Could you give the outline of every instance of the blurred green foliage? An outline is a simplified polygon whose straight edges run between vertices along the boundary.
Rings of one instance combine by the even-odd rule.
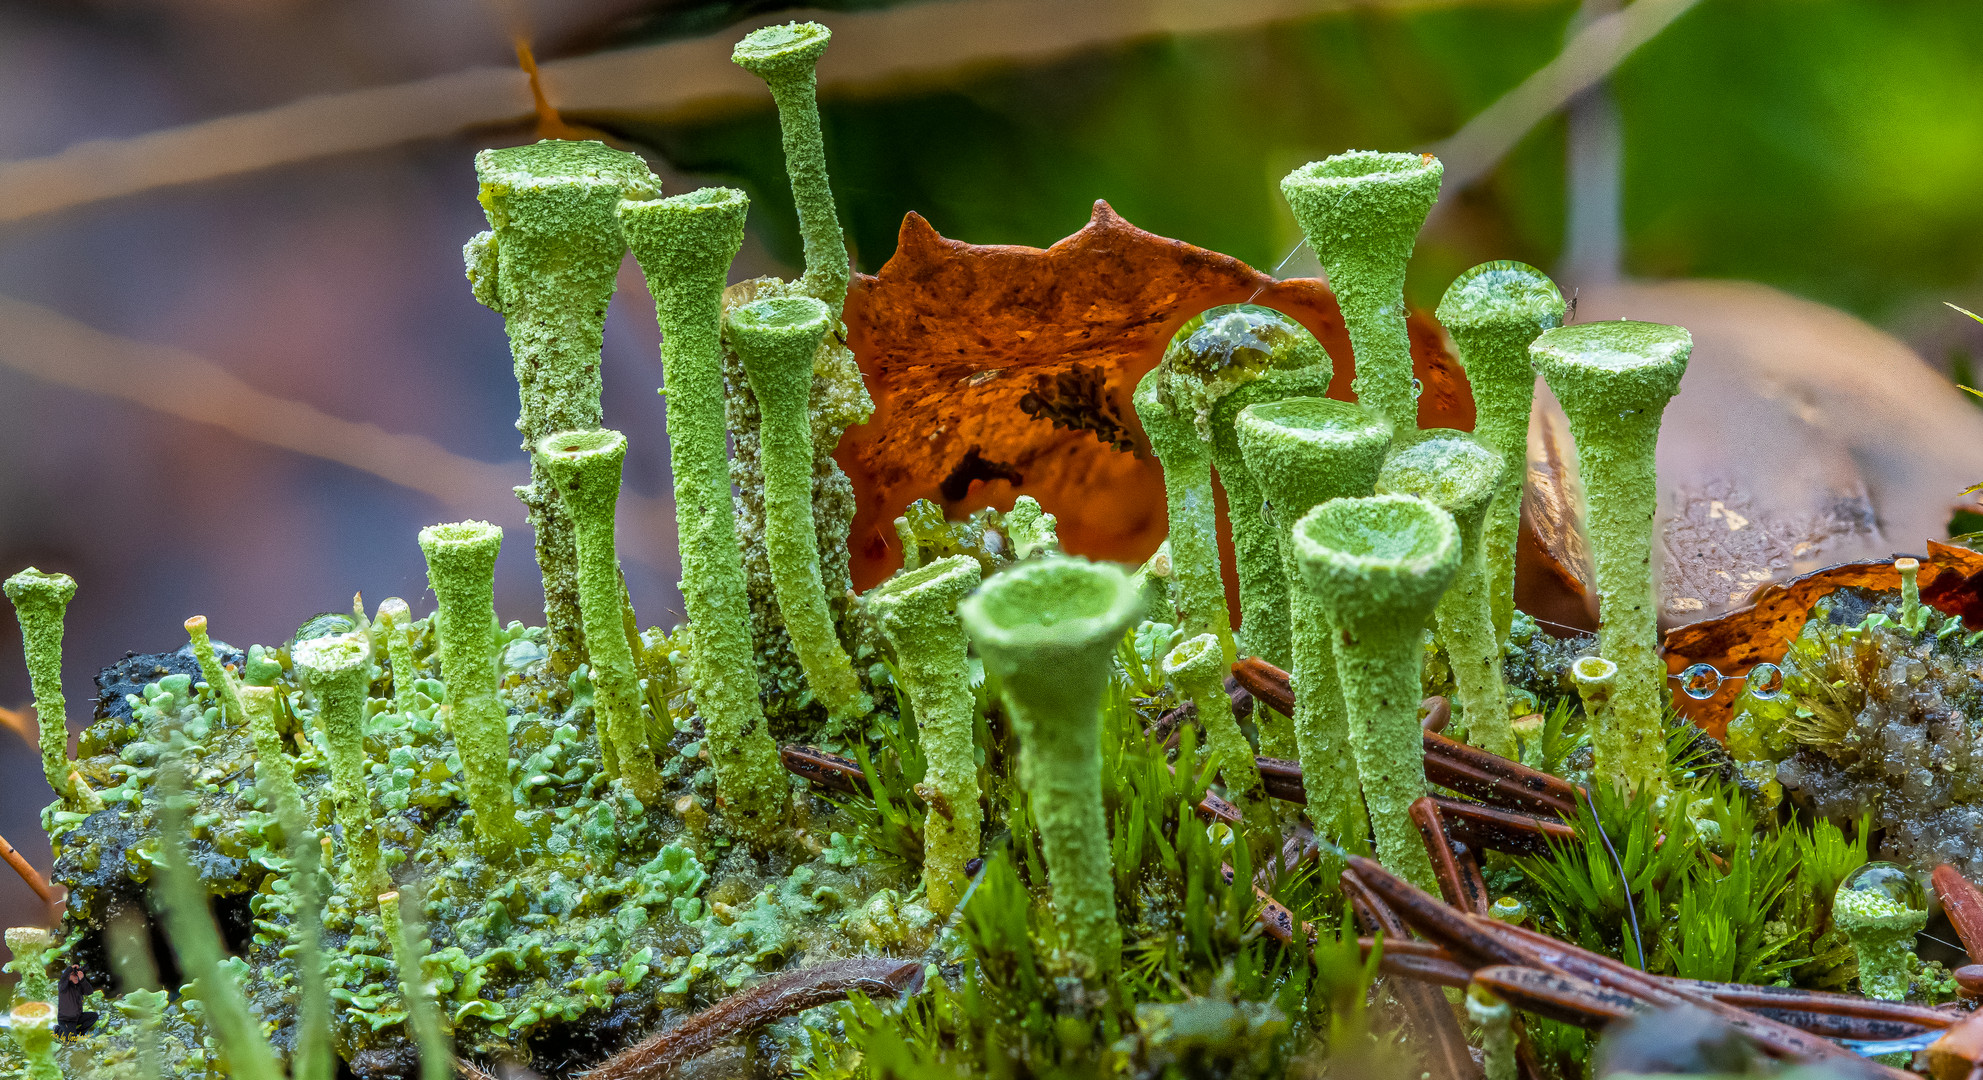
[[[1274,267],[1299,238],[1275,185],[1292,166],[1348,148],[1429,148],[1558,52],[1577,5],[1565,2],[1512,2],[1328,13],[1305,23],[1143,43],[1036,67],[968,74],[945,88],[885,96],[828,96],[824,120],[836,191],[863,269],[874,271],[891,255],[903,213],[921,212],[945,235],[974,242],[1047,245],[1080,227],[1097,197],[1142,227]],[[1705,0],[1618,70],[1612,83],[1624,124],[1627,270],[1640,275],[1754,278],[1885,322],[1927,293],[1973,285],[1983,268],[1983,110],[1983,5],[1964,0]],[[1458,270],[1492,256],[1552,265],[1563,241],[1564,122],[1542,124],[1470,192],[1446,194],[1451,206],[1423,240],[1412,270],[1412,301],[1429,306]],[[692,123],[634,122],[623,129],[682,168],[743,185],[756,201],[755,223],[779,255],[797,263],[797,231],[769,104],[763,111]]]

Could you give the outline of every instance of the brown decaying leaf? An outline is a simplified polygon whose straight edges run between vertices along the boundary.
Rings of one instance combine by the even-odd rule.
[[[1811,607],[1830,593],[1849,587],[1898,591],[1902,582],[1890,559],[1833,566],[1757,589],[1749,605],[1715,618],[1669,630],[1664,643],[1668,671],[1675,674],[1696,663],[1711,663],[1724,677],[1744,674],[1757,663],[1779,663],[1806,622]],[[1969,624],[1983,627],[1983,598],[1977,587],[1983,580],[1983,553],[1930,540],[1917,577],[1923,602],[1948,614],[1962,616]],[[1675,689],[1673,698],[1681,713],[1717,739],[1725,738],[1731,707],[1742,688],[1742,681],[1727,677],[1712,698],[1696,700]]]
[[[1131,392],[1184,322],[1213,305],[1250,302],[1284,311],[1315,333],[1337,364],[1330,394],[1349,399],[1350,349],[1339,308],[1324,283],[1311,279],[1276,280],[1234,258],[1138,229],[1098,201],[1088,225],[1048,249],[974,245],[943,238],[918,214],[904,218],[897,251],[877,275],[857,275],[845,309],[848,339],[877,404],[870,423],[848,430],[835,455],[854,483],[858,504],[852,537],[854,584],[864,590],[900,566],[901,554],[891,523],[915,498],[932,498],[954,519],[987,504],[1005,509],[1023,492],[1057,516],[1063,547],[1072,552],[1129,563],[1146,559],[1167,533],[1162,474],[1130,405]],[[1474,411],[1465,379],[1430,318],[1414,314],[1411,329],[1422,425],[1471,429]]]

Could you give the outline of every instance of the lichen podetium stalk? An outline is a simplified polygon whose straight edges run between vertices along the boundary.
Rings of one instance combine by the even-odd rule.
[[[56,995],[55,985],[47,970],[47,954],[53,944],[51,934],[43,927],[12,927],[5,931],[4,939],[13,957],[5,966],[6,971],[17,976],[14,1000],[53,1001]]]
[[[959,615],[987,670],[997,676],[1008,716],[1020,740],[1020,774],[1043,842],[1057,924],[1083,978],[1097,979],[1118,968],[1121,948],[1107,820],[1102,795],[1100,734],[1103,697],[1112,675],[1112,654],[1140,607],[1140,598],[1121,569],[1075,557],[1060,556],[1022,563],[994,576],[960,604]]]
[[[746,36],[734,47],[732,61],[766,82],[777,107],[788,177],[798,216],[806,266],[798,288],[827,306],[836,319],[843,308],[851,274],[851,264],[830,187],[816,97],[816,65],[831,41],[831,31],[820,23],[793,23],[763,27]]]
[[[873,701],[861,687],[849,657],[839,641],[822,582],[812,499],[814,450],[808,408],[814,357],[836,320],[822,302],[804,295],[758,300],[730,310],[725,321],[725,336],[741,361],[760,410],[760,447],[765,507],[765,546],[778,606],[810,688],[833,720],[846,721],[864,716],[873,710]]]
[[[231,722],[240,725],[244,720],[243,708],[234,680],[220,663],[208,633],[206,616],[196,615],[186,620],[184,625],[189,635],[189,641],[203,677],[221,708],[222,725]]]
[[[608,429],[554,434],[541,442],[536,451],[555,479],[575,526],[579,564],[579,592],[595,693],[594,709],[602,742],[612,743],[619,772],[635,796],[645,803],[660,799],[661,780],[641,709],[643,695],[625,625],[625,606],[615,543],[616,510],[627,443],[623,433]]]
[[[1562,324],[1565,303],[1554,283],[1539,270],[1517,261],[1496,261],[1475,266],[1459,276],[1446,291],[1435,313],[1452,338],[1472,392],[1476,417],[1473,435],[1503,459],[1502,479],[1488,512],[1483,541],[1489,593],[1497,643],[1505,648],[1512,623],[1514,566],[1527,453],[1527,435],[1533,404],[1535,372],[1528,348],[1537,336]]]
[[[277,723],[277,689],[252,685],[239,688],[239,699],[247,727],[255,745],[254,790],[268,800],[282,826],[291,864],[291,892],[296,907],[291,914],[290,944],[294,947],[298,997],[297,1030],[291,1064],[292,1080],[329,1080],[331,1053],[331,1015],[321,942],[322,891],[320,879],[321,849],[318,835],[313,830],[295,778],[295,764],[284,747]]]
[[[75,767],[68,754],[66,702],[61,683],[62,647],[66,607],[76,592],[75,580],[64,574],[45,574],[31,567],[5,580],[4,593],[16,608],[34,699],[43,768],[50,787],[75,809],[91,812],[103,809],[102,801],[74,777]]]
[[[345,876],[356,896],[374,896],[390,887],[380,851],[380,840],[367,787],[363,724],[370,679],[371,660],[368,640],[362,631],[307,640],[294,645],[291,659],[304,687],[314,697],[316,720],[326,739],[330,770],[330,791],[338,823],[342,831],[348,860]]]
[[[1502,649],[1495,636],[1483,538],[1487,514],[1500,489],[1504,459],[1466,433],[1448,429],[1424,429],[1409,437],[1388,459],[1376,485],[1379,493],[1417,495],[1450,512],[1460,530],[1462,550],[1459,573],[1436,606],[1435,617],[1439,635],[1450,661],[1469,741],[1497,755],[1514,760],[1517,751],[1503,678]]]
[[[982,815],[974,735],[974,699],[971,691],[967,640],[956,606],[981,583],[981,570],[974,557],[959,555],[936,560],[916,570],[898,573],[873,592],[867,602],[895,654],[897,674],[913,708],[927,770],[922,786],[928,809],[925,828],[923,878],[930,908],[945,917],[954,909],[966,885],[965,863],[978,854]]]
[[[789,785],[759,703],[748,603],[728,471],[722,378],[721,297],[729,264],[741,247],[748,200],[741,192],[713,187],[665,200],[623,202],[622,224],[655,298],[662,343],[668,433],[683,570],[682,593],[695,640],[692,679],[698,708],[704,719],[718,790],[739,832],[763,846],[779,839]]]
[[[25,1080],[64,1080],[64,1074],[54,1054],[54,1027],[58,1017],[55,1008],[44,1001],[32,1000],[15,1005],[9,1012],[9,1030],[26,1060]]]
[[[1425,845],[1409,815],[1409,805],[1425,793],[1422,735],[1418,717],[1423,660],[1422,627],[1460,567],[1460,531],[1447,511],[1411,495],[1335,499],[1312,510],[1296,524],[1294,532],[1301,573],[1308,587],[1317,593],[1329,615],[1360,779],[1382,863],[1428,891],[1436,887]]]
[[[1280,188],[1308,242],[1327,272],[1330,287],[1340,304],[1356,362],[1353,389],[1359,402],[1377,409],[1390,419],[1399,440],[1417,427],[1417,405],[1403,293],[1407,265],[1416,237],[1438,195],[1443,166],[1429,154],[1352,151],[1300,167],[1284,178]]]
[[[1686,329],[1667,325],[1621,320],[1566,326],[1543,333],[1531,346],[1531,355],[1563,407],[1576,448],[1579,469],[1588,495],[1588,524],[1598,596],[1600,653],[1620,668],[1611,711],[1616,730],[1594,738],[1595,775],[1634,791],[1657,795],[1665,790],[1663,713],[1667,672],[1659,655],[1651,564],[1654,518],[1658,499],[1655,452],[1663,411],[1679,387],[1693,343]]]
[[[412,617],[409,605],[402,598],[390,597],[380,603],[374,621],[380,636],[384,638],[392,676],[394,711],[402,716],[411,715],[415,707],[416,666],[413,655]]]
[[[1368,819],[1359,791],[1349,722],[1324,598],[1302,585],[1293,526],[1311,508],[1336,498],[1370,495],[1391,444],[1391,423],[1380,411],[1361,405],[1316,397],[1296,398],[1250,406],[1239,413],[1234,428],[1248,467],[1269,509],[1288,589],[1296,746],[1304,777],[1318,778],[1308,786],[1308,814],[1318,831],[1337,842],[1359,841],[1368,831]]]
[[[227,1074],[239,1080],[279,1080],[283,1074],[274,1053],[232,972],[223,964],[227,954],[210,909],[210,897],[186,851],[187,829],[180,761],[168,760],[162,771],[159,835],[163,855],[156,910],[163,923],[181,971],[197,988],[191,993],[201,1004],[204,1017],[217,1038]],[[355,704],[362,709],[365,691],[361,682]],[[361,650],[360,676],[369,661]]]
[[[463,253],[476,299],[505,317],[521,403],[518,425],[526,451],[550,433],[599,427],[601,415],[601,357],[604,321],[626,245],[616,215],[622,198],[653,198],[660,184],[638,157],[592,141],[547,140],[533,145],[480,151],[475,158],[482,204],[492,228],[470,240]],[[576,556],[570,523],[541,466],[533,461],[530,485],[516,490],[528,510],[544,585],[546,627],[553,671],[566,675],[586,660],[577,595]]]
[[[504,535],[500,527],[479,520],[424,527],[418,537],[438,605],[434,621],[446,698],[441,715],[461,757],[465,797],[475,813],[476,830],[486,854],[503,857],[523,840],[509,777],[510,749],[506,710],[500,700],[497,661],[500,633],[494,606],[494,569]],[[615,638],[620,638],[617,605],[614,622]]]
[[[1217,543],[1217,517],[1208,444],[1200,439],[1189,419],[1179,417],[1161,392],[1166,371],[1156,366],[1139,381],[1132,400],[1139,419],[1164,472],[1168,521],[1168,537],[1178,625],[1189,635],[1213,634],[1228,665],[1237,659]]]
[[[1234,430],[1235,417],[1247,406],[1290,398],[1325,396],[1333,370],[1330,358],[1310,332],[1288,316],[1263,306],[1235,305],[1207,310],[1200,325],[1181,328],[1166,352],[1163,364],[1168,373],[1164,389],[1179,417],[1188,416],[1207,448],[1226,494],[1240,597],[1239,649],[1283,668],[1292,666],[1289,614],[1289,586],[1276,529],[1261,513],[1263,499],[1241,453]],[[1288,725],[1271,723],[1263,728],[1263,749],[1275,757],[1292,754],[1292,732],[1282,730]]]
[[[1615,741],[1620,735],[1611,715],[1611,699],[1616,686],[1617,665],[1599,656],[1589,655],[1577,659],[1571,664],[1570,673],[1585,712],[1587,728],[1592,734],[1594,754],[1617,758],[1622,751]]]
[[[1243,810],[1262,796],[1262,782],[1252,747],[1239,727],[1223,683],[1230,668],[1218,639],[1210,634],[1199,634],[1173,647],[1163,660],[1163,671],[1186,698],[1193,702],[1210,751],[1218,759],[1224,776],[1228,798]]]
[[[1893,560],[1893,564],[1900,577],[1900,589],[1902,601],[1900,623],[1910,631],[1917,634],[1925,628],[1927,610],[1921,603],[1918,582],[1919,560],[1911,557],[1898,557]]]

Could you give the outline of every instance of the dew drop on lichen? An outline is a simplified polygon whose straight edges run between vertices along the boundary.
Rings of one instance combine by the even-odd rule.
[[[1514,896],[1503,896],[1492,903],[1489,913],[1496,920],[1511,923],[1519,923],[1527,916],[1527,909],[1524,902]]]
[[[1776,699],[1782,695],[1784,684],[1784,674],[1776,664],[1762,663],[1751,668],[1746,677],[1746,690],[1753,697],[1766,700]]]
[[[1927,905],[1925,892],[1919,880],[1902,866],[1891,862],[1873,861],[1863,865],[1846,878],[1840,887],[1841,894],[1848,892],[1868,893],[1883,897],[1912,911],[1926,910]]]
[[[1682,688],[1688,696],[1698,700],[1712,698],[1718,690],[1722,677],[1714,666],[1704,663],[1697,663],[1684,670],[1680,676]]]
[[[326,612],[312,616],[299,626],[289,643],[291,647],[306,641],[353,632],[358,629],[356,622],[349,613]]]

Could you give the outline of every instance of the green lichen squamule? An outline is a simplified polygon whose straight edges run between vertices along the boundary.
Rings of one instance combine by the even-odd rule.
[[[1356,763],[1327,611],[1322,598],[1302,584],[1292,527],[1311,508],[1336,498],[1370,495],[1391,444],[1391,424],[1381,412],[1365,406],[1323,398],[1295,398],[1251,406],[1240,412],[1234,429],[1259,492],[1264,496],[1275,528],[1288,592],[1297,750],[1304,777],[1319,778],[1308,790],[1309,815],[1323,834],[1335,838],[1364,836],[1368,821],[1356,781]]]
[[[764,542],[779,608],[810,688],[834,720],[853,720],[872,711],[873,701],[861,687],[845,649],[840,644],[822,582],[812,497],[814,454],[808,408],[814,358],[836,320],[821,301],[803,295],[760,300],[729,310],[725,322],[726,338],[743,365],[760,410],[760,457],[765,507]]]
[[[62,645],[66,607],[76,590],[76,582],[65,574],[45,574],[31,567],[7,579],[3,590],[16,609],[34,698],[43,768],[50,787],[73,806],[84,810],[102,809],[102,803],[75,779],[73,762],[69,759],[66,702],[61,683]]]
[[[390,886],[382,860],[379,835],[366,778],[367,759],[364,744],[364,714],[370,680],[371,657],[367,638],[362,632],[319,637],[296,644],[291,654],[301,682],[314,699],[317,723],[326,740],[331,778],[330,789],[337,822],[342,830],[348,862],[344,875],[356,895],[375,896]]]
[[[507,852],[522,839],[509,777],[510,746],[504,706],[498,697],[497,653],[500,635],[494,607],[494,569],[504,535],[501,528],[486,522],[469,521],[422,528],[418,538],[438,605],[434,621],[447,702],[441,713],[461,757],[465,796],[476,816],[477,833],[492,855]]]
[[[732,61],[766,82],[777,106],[789,181],[798,216],[806,266],[799,287],[810,296],[824,303],[837,318],[845,299],[851,275],[851,264],[829,184],[816,97],[816,65],[831,41],[831,31],[823,25],[810,22],[768,26],[751,33],[734,47]]]
[[[415,696],[416,666],[413,655],[412,616],[409,605],[402,598],[390,597],[380,603],[373,621],[385,643],[392,676],[394,712],[409,716],[417,708]]]
[[[1662,792],[1665,786],[1663,713],[1667,672],[1659,655],[1651,560],[1657,492],[1655,454],[1662,413],[1679,386],[1692,345],[1690,334],[1679,327],[1623,320],[1568,325],[1542,334],[1530,347],[1534,361],[1565,410],[1587,496],[1587,519],[1599,605],[1599,653],[1619,666],[1611,712],[1618,731],[1608,742],[1616,752],[1608,756],[1601,741],[1596,747],[1595,775],[1634,791]]]
[[[1311,333],[1290,317],[1268,308],[1239,305],[1209,309],[1199,325],[1187,324],[1176,336],[1165,354],[1166,394],[1180,417],[1188,414],[1210,454],[1225,492],[1234,545],[1241,613],[1238,647],[1285,669],[1292,665],[1288,583],[1276,527],[1261,513],[1263,498],[1242,455],[1233,426],[1239,411],[1251,405],[1299,397],[1324,397],[1333,372],[1331,360]],[[1273,724],[1263,732],[1270,755],[1285,756],[1293,750]]]
[[[1418,707],[1421,699],[1422,627],[1459,569],[1462,539],[1450,514],[1424,499],[1404,494],[1338,499],[1315,508],[1296,524],[1294,533],[1301,574],[1328,612],[1361,784],[1382,862],[1425,890],[1437,889],[1424,843],[1407,811],[1426,791]]]
[[[1044,511],[1039,502],[1031,496],[1021,495],[1016,498],[1012,509],[1003,515],[1002,524],[1007,538],[1011,545],[1013,558],[1023,560],[1060,552],[1056,517]]]
[[[592,141],[546,140],[532,145],[480,151],[475,158],[482,203],[492,230],[476,235],[463,250],[475,298],[505,317],[521,403],[518,426],[526,451],[554,432],[598,428],[601,416],[600,368],[604,321],[626,245],[616,215],[622,198],[653,198],[660,184],[638,157]],[[533,461],[531,483],[517,492],[528,510],[544,585],[546,627],[554,672],[567,674],[585,660],[578,603],[576,555],[570,522],[540,465]]]
[[[1314,253],[1322,263],[1343,314],[1355,357],[1354,391],[1359,402],[1378,409],[1392,421],[1395,438],[1402,438],[1417,427],[1417,404],[1403,293],[1407,264],[1417,236],[1438,196],[1443,166],[1429,154],[1352,151],[1298,168],[1282,180],[1281,190]]]
[[[989,579],[958,607],[963,623],[988,671],[996,675],[1009,717],[1020,740],[1020,777],[1041,836],[1052,890],[1055,919],[1069,948],[1093,979],[1118,968],[1122,931],[1117,919],[1107,818],[1102,797],[1100,732],[1103,695],[1112,675],[1112,654],[1140,607],[1140,598],[1120,568],[1063,556],[1021,563]]]
[[[1217,517],[1208,447],[1188,419],[1178,416],[1162,392],[1167,372],[1159,365],[1139,381],[1132,400],[1139,419],[1164,472],[1168,521],[1168,539],[1177,624],[1190,635],[1211,634],[1216,638],[1228,665],[1237,659],[1217,543]]]
[[[967,638],[957,608],[964,597],[979,586],[982,574],[977,561],[958,554],[894,576],[877,589],[868,600],[879,627],[894,651],[898,678],[909,697],[927,767],[924,799],[929,806],[925,827],[923,875],[928,906],[939,915],[949,916],[966,886],[965,863],[978,854],[982,814],[974,732],[974,699],[971,689]]]
[[[1439,635],[1449,658],[1470,742],[1510,760],[1518,757],[1503,678],[1502,649],[1495,635],[1484,536],[1487,515],[1501,488],[1504,459],[1465,433],[1448,429],[1424,429],[1407,438],[1386,463],[1377,483],[1378,493],[1416,495],[1450,512],[1460,530],[1462,547],[1460,570],[1438,603],[1435,616]]]
[[[1472,393],[1476,417],[1473,435],[1502,458],[1504,471],[1488,515],[1483,542],[1496,639],[1505,648],[1514,612],[1513,592],[1515,554],[1526,465],[1527,436],[1533,405],[1535,372],[1528,348],[1537,336],[1562,324],[1565,303],[1555,284],[1539,270],[1519,262],[1498,261],[1477,265],[1459,276],[1446,291],[1435,314],[1450,334]]]
[[[623,202],[620,220],[654,296],[661,330],[668,432],[683,569],[682,592],[695,639],[691,681],[706,728],[719,793],[740,832],[763,845],[779,839],[789,784],[764,719],[755,679],[739,677],[757,669],[749,628],[749,611],[727,462],[722,380],[721,297],[730,263],[742,245],[748,198],[731,189],[704,189],[666,200]]]
[[[1194,704],[1210,750],[1220,763],[1229,797],[1243,810],[1262,796],[1262,782],[1252,747],[1239,727],[1223,682],[1231,667],[1216,636],[1201,633],[1173,647],[1163,660],[1163,671],[1185,697]]]
[[[553,476],[574,522],[579,562],[579,592],[595,694],[594,708],[602,743],[611,743],[619,773],[642,802],[657,800],[662,786],[641,709],[643,697],[626,628],[624,594],[615,547],[616,510],[627,443],[623,434],[608,428],[552,435],[541,442],[536,451]]]

